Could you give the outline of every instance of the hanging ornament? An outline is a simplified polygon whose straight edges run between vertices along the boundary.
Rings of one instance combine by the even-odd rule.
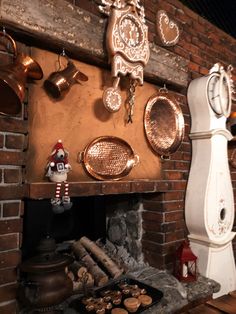
[[[144,7],[139,4],[139,0],[111,1],[113,0],[98,0],[99,8],[101,12],[109,16],[106,38],[106,44],[111,64],[111,69],[113,80],[113,86],[105,89],[103,96],[103,101],[105,108],[111,112],[115,112],[120,109],[122,101],[118,86],[120,82],[120,77],[123,76],[129,75],[130,82],[128,114],[127,122],[132,122],[132,118],[134,106],[134,102],[135,88],[137,84],[143,85],[143,70],[149,59],[150,54],[148,40],[148,28],[145,23]]]
[[[179,28],[177,24],[177,23],[170,19],[166,12],[164,10],[160,10],[157,12],[156,21],[156,29],[159,36],[161,42],[163,46],[172,46],[176,45],[179,40],[180,34]]]
[[[72,207],[72,203],[69,196],[69,184],[67,181],[67,173],[71,170],[71,166],[68,161],[68,152],[64,148],[62,144],[61,140],[58,140],[49,158],[49,161],[46,168],[46,176],[49,177],[49,180],[56,183],[56,187],[55,196],[51,200],[52,209],[54,213],[58,214],[70,209]],[[61,198],[61,190],[63,184],[64,186],[64,194]]]

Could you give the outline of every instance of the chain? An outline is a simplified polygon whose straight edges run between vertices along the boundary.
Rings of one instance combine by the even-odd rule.
[[[128,118],[127,123],[132,123],[133,121],[132,119],[134,111],[135,92],[136,85],[137,85],[136,81],[132,80],[130,80],[129,94],[129,98],[128,105],[129,105],[128,112]]]

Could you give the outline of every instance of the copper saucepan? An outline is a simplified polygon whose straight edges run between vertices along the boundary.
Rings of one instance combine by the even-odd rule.
[[[12,115],[16,115],[20,113],[25,95],[25,85],[28,78],[36,80],[40,80],[43,76],[42,70],[39,64],[29,56],[17,53],[17,48],[15,42],[11,36],[5,32],[0,32],[0,37],[6,38],[10,43],[12,47],[13,51],[13,62],[10,64],[0,66],[0,92],[1,96],[0,109],[0,114],[9,116]]]

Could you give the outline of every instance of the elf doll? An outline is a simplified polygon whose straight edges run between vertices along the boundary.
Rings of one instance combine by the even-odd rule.
[[[46,168],[46,176],[49,177],[50,181],[55,182],[56,186],[55,197],[51,199],[52,209],[54,213],[61,213],[65,211],[65,210],[69,210],[72,206],[72,202],[70,201],[69,192],[69,184],[67,181],[67,173],[71,170],[71,166],[68,161],[68,152],[64,148],[61,140],[58,140],[49,158],[48,157],[49,161]],[[64,186],[64,194],[61,198],[61,190],[63,184]]]

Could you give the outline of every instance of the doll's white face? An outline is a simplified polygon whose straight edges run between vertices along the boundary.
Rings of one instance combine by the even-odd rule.
[[[59,149],[56,154],[55,156],[57,160],[63,160],[66,156],[66,154],[64,150],[63,149]]]

